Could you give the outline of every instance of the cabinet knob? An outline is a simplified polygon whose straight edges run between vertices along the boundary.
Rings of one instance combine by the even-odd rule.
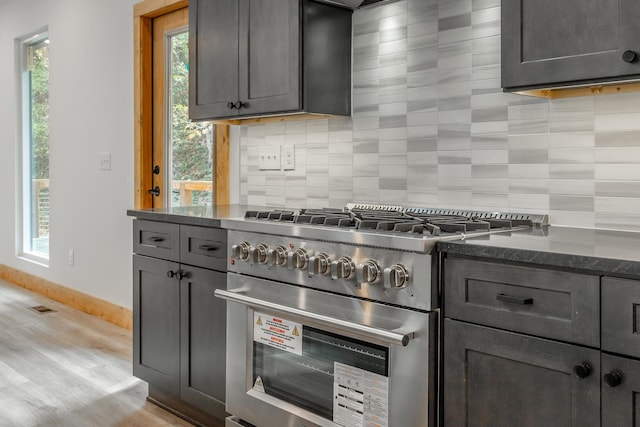
[[[170,270],[167,272],[167,276],[170,278],[174,278],[175,277],[177,273],[174,271]]]
[[[591,365],[587,362],[582,363],[574,366],[573,371],[577,377],[583,379],[587,377],[592,373],[592,369]]]
[[[235,107],[234,103],[230,101],[226,103],[226,105],[228,109],[234,109]]]
[[[623,379],[623,376],[621,372],[617,370],[613,370],[603,376],[603,380],[611,387],[615,387],[621,384]]]
[[[637,53],[633,51],[629,50],[628,50],[624,52],[622,56],[623,61],[630,63],[636,62],[637,58]]]

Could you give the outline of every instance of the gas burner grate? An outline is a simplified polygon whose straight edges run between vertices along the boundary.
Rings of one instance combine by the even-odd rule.
[[[364,204],[348,204],[345,209],[324,208],[316,209],[257,211],[246,211],[245,219],[253,219],[316,226],[322,226],[366,231],[404,233],[409,234],[431,236],[440,236],[444,234],[463,234],[485,232],[496,230],[507,230],[517,227],[538,225],[546,223],[546,217],[538,215],[516,214],[505,214],[490,212],[421,208],[403,208],[396,206]]]

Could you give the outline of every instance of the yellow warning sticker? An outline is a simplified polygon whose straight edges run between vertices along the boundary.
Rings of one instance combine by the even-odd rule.
[[[282,318],[269,315],[264,313],[254,312],[254,328],[253,337],[254,341],[266,345],[299,355],[302,355],[302,337],[303,325],[299,323],[293,322]]]

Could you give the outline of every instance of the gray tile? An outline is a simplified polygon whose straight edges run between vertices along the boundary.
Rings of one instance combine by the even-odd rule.
[[[463,27],[471,27],[471,13],[465,13],[465,14],[440,18],[438,24],[439,31],[445,31],[462,28]]]
[[[578,196],[556,195],[550,195],[550,209],[555,210],[569,211],[590,212],[594,212],[594,197],[588,196]]]
[[[549,181],[545,179],[510,179],[509,184],[509,194],[547,194],[549,187]]]
[[[598,132],[595,133],[595,146],[598,147],[640,147],[640,131],[614,131]]]
[[[500,106],[502,107],[488,108],[484,108],[476,109],[472,110],[472,122],[484,122],[507,121],[508,117],[508,111],[506,106]]]
[[[598,228],[618,230],[640,231],[640,214],[628,213],[615,213],[606,212],[604,213],[596,212],[595,221],[595,227]]]
[[[402,27],[392,28],[380,31],[380,43],[382,43],[406,39],[408,36],[408,29],[406,25]]]
[[[471,168],[471,175],[474,178],[507,178],[509,175],[509,165],[473,165]]]
[[[640,199],[640,182],[636,181],[595,181],[595,195],[601,197],[624,197]]]
[[[553,165],[553,164],[549,166],[550,177],[553,179],[577,179],[592,180],[594,179],[595,171],[594,165],[582,165],[578,164],[570,165],[566,164],[558,165]]]

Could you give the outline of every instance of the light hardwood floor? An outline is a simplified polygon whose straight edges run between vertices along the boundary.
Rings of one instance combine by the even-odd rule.
[[[0,427],[45,426],[86,427],[119,426],[123,427],[190,426],[187,422],[146,401],[148,384],[132,376],[132,336],[131,332],[29,291],[0,280]],[[49,307],[56,312],[40,314],[29,308],[38,305]]]

